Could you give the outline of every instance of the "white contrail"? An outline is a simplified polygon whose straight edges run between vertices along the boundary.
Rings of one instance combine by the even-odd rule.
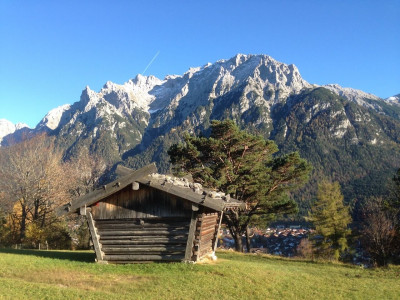
[[[142,73],[143,76],[144,74],[147,70],[157,57],[159,55],[160,51],[158,51],[146,67]]]

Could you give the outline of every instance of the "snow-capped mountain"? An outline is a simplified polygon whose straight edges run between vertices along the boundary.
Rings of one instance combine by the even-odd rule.
[[[313,87],[302,79],[297,68],[293,65],[287,65],[278,62],[268,56],[244,55],[240,54],[229,60],[222,60],[212,64],[208,64],[200,68],[191,68],[181,76],[167,76],[163,81],[153,76],[147,77],[140,75],[121,85],[110,82],[107,82],[99,92],[95,92],[88,87],[84,90],[81,96],[79,110],[80,114],[89,112],[96,107],[95,119],[112,114],[116,114],[122,117],[132,114],[135,109],[151,114],[163,110],[165,117],[169,120],[174,118],[174,110],[183,104],[198,105],[207,103],[210,99],[214,99],[222,96],[246,85],[248,91],[261,92],[261,97],[266,89],[269,93],[270,105],[284,99],[290,94],[297,93],[302,89]],[[62,107],[50,112],[41,123],[49,124],[49,119],[61,121],[60,112]],[[56,129],[55,122],[51,122],[50,129]],[[250,101],[261,101],[255,98]],[[62,113],[69,110],[64,108]]]
[[[269,135],[274,129],[273,110],[280,105],[284,105],[288,98],[318,87],[303,80],[295,64],[288,65],[277,61],[266,55],[247,55],[239,54],[230,59],[217,61],[213,64],[209,63],[201,67],[191,68],[184,74],[167,76],[162,80],[155,77],[139,75],[123,84],[107,82],[99,92],[91,90],[88,86],[83,90],[79,101],[71,105],[64,105],[51,110],[36,127],[35,131],[48,131],[56,135],[69,150],[83,143],[98,149],[97,143],[106,139],[107,148],[113,154],[108,154],[111,161],[119,160],[128,151],[139,145],[142,150],[152,143],[155,137],[167,134],[177,126],[189,131],[205,127],[210,118],[219,119],[226,117],[233,117],[248,123]],[[344,88],[336,84],[330,84],[323,87],[348,100],[366,108],[370,108],[385,114],[382,103],[398,103],[398,98],[392,97],[385,101],[374,95],[350,88]],[[12,129],[7,129],[7,134],[12,133]]]
[[[179,115],[182,119],[191,113],[191,107],[197,107],[206,105],[213,100],[234,92],[240,90],[243,94],[239,103],[239,112],[243,113],[253,106],[262,106],[269,110],[273,106],[280,102],[284,102],[289,95],[297,94],[302,90],[317,87],[302,79],[296,66],[281,63],[266,55],[247,55],[239,54],[228,60],[221,60],[213,64],[208,63],[202,67],[192,68],[182,75],[167,76],[163,81],[153,76],[148,77],[140,75],[122,84],[107,82],[99,92],[95,92],[88,87],[83,91],[79,102],[72,106],[65,105],[52,110],[47,114],[39,124],[37,128],[46,127],[52,130],[56,129],[60,123],[64,124],[76,120],[78,115],[85,114],[94,109],[96,110],[93,122],[105,116],[115,114],[121,117],[132,116],[133,111],[151,114],[157,113],[157,118],[142,118],[142,122],[148,122],[154,128],[162,119],[163,123],[174,119]],[[339,95],[364,107],[378,109],[376,104],[370,101],[380,101],[380,97],[350,88],[344,88],[336,84],[330,84],[322,86]]]
[[[13,133],[18,130],[20,130],[24,128],[29,128],[27,124],[21,123],[13,124],[13,123],[5,119],[0,119],[0,145],[4,137]]]
[[[109,133],[115,159],[140,143],[145,148],[154,136],[166,134],[175,127],[183,125],[190,130],[200,126],[210,118],[221,118],[225,116],[235,116],[252,123],[256,127],[271,132],[273,125],[272,109],[279,104],[285,104],[288,98],[299,94],[303,91],[319,87],[309,83],[302,78],[296,66],[281,63],[266,55],[247,55],[239,54],[230,59],[217,61],[213,64],[209,63],[201,67],[191,68],[183,75],[168,76],[162,80],[155,77],[139,75],[123,84],[107,82],[98,93],[87,87],[83,90],[79,101],[71,105],[64,105],[51,110],[36,127],[35,131],[49,131],[70,141],[68,144],[75,144],[74,139],[95,141]],[[383,100],[374,95],[350,88],[344,88],[336,84],[321,86],[340,96],[361,106],[385,113],[381,106]],[[13,132],[13,125],[3,125],[4,136]],[[399,103],[398,96],[387,98],[385,103]]]
[[[108,81],[99,92],[94,91],[87,87],[83,90],[79,101],[71,105],[64,105],[50,111],[35,128],[36,131],[49,131],[57,135],[67,147],[76,147],[85,140],[87,144],[92,145],[105,139],[108,149],[113,154],[108,154],[110,160],[117,160],[126,152],[140,144],[148,144],[154,136],[154,129],[157,136],[166,133],[174,127],[182,123],[185,119],[190,118],[193,125],[200,124],[204,118],[206,107],[215,102],[215,106],[222,106],[223,102],[217,103],[216,99],[237,93],[242,94],[238,104],[239,108],[239,113],[243,113],[254,107],[265,107],[265,112],[261,113],[257,122],[261,123],[270,118],[268,111],[275,104],[285,100],[290,95],[298,93],[303,89],[312,88],[311,84],[302,79],[296,66],[283,64],[266,55],[238,55],[228,60],[221,60],[213,64],[207,64],[202,67],[192,68],[182,75],[170,75],[161,80],[153,76],[145,76],[139,75],[123,84],[116,84]],[[195,118],[190,117],[193,113],[197,114]]]
[[[385,99],[385,101],[387,101],[389,103],[397,105],[400,105],[400,94],[396,94],[398,95],[392,96],[390,97]]]
[[[398,147],[400,143],[400,120],[399,94],[385,100],[362,91],[333,84],[321,86],[309,83],[302,78],[296,66],[281,63],[266,55],[247,55],[239,54],[232,58],[190,69],[182,75],[170,75],[161,80],[153,76],[138,75],[122,84],[107,82],[100,91],[96,92],[87,87],[83,90],[79,101],[51,110],[35,128],[35,132],[45,131],[56,137],[56,143],[64,149],[67,157],[76,155],[82,147],[87,147],[93,152],[100,154],[110,163],[121,162],[135,169],[155,160],[161,172],[169,171],[169,158],[166,152],[171,145],[181,141],[183,132],[196,133],[208,130],[211,120],[230,118],[235,120],[241,127],[274,140],[282,153],[297,151],[314,164],[315,176],[325,176],[342,182],[346,188],[344,192],[351,195],[362,194],[366,189],[357,190],[365,185],[376,191],[384,185],[383,180],[391,174],[400,158]]]
[[[176,120],[185,119],[198,108],[208,106],[210,102],[214,102],[229,94],[242,93],[238,103],[240,113],[243,113],[253,106],[264,106],[268,109],[275,104],[286,99],[289,95],[298,93],[303,89],[313,87],[309,83],[302,79],[298,70],[295,65],[286,65],[277,61],[266,55],[244,55],[240,54],[228,60],[221,60],[213,64],[208,64],[200,68],[192,68],[182,76],[168,78],[163,85],[154,90],[155,101],[150,104],[151,111],[157,111],[157,115],[150,120],[150,126],[159,128],[164,123],[171,121],[176,124]],[[199,114],[199,122],[201,122],[201,114],[205,113],[204,108]],[[259,117],[269,117],[265,115]]]
[[[38,129],[46,127],[54,131],[60,124],[73,123],[80,114],[87,113],[93,109],[97,111],[93,122],[102,117],[115,113],[121,117],[125,117],[131,115],[135,109],[145,111],[149,111],[149,104],[156,98],[148,93],[153,89],[155,85],[163,83],[162,81],[153,76],[146,77],[139,75],[134,79],[130,80],[122,85],[113,83],[108,81],[98,93],[92,90],[87,86],[83,91],[79,102],[72,106],[68,104],[58,107],[50,111],[42,120],[36,128]]]
[[[373,108],[373,106],[366,102],[365,99],[380,100],[382,100],[377,96],[364,92],[363,91],[351,88],[344,88],[337,84],[329,84],[327,85],[323,85],[324,88],[326,88],[343,97],[360,105],[367,107]]]

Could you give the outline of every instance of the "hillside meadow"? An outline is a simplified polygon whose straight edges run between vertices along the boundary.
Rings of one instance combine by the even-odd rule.
[[[354,266],[279,258],[275,257],[222,252],[217,253],[219,258],[217,262],[197,264],[171,263],[155,263],[124,265],[104,265],[94,263],[94,254],[90,252],[17,250],[0,249],[0,299],[400,299],[400,266],[393,266],[383,269],[365,269]]]

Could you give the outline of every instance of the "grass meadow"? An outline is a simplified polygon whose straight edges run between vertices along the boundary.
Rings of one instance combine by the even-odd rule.
[[[400,299],[400,266],[392,266],[382,269],[365,269],[348,265],[306,261],[228,252],[217,252],[218,260],[215,262],[195,264],[173,263],[153,263],[124,265],[100,264],[94,263],[94,253],[74,251],[45,251],[0,249],[0,299],[384,299]]]

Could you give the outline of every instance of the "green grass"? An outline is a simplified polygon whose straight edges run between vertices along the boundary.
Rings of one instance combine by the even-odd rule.
[[[380,299],[400,299],[400,267],[394,266],[383,269],[366,269],[340,264],[316,263],[298,260],[283,259],[265,256],[246,255],[229,252],[218,252],[218,262],[204,264],[158,263],[123,265],[104,265],[94,263],[94,254],[90,252],[14,250],[0,249],[0,299],[210,299]]]

